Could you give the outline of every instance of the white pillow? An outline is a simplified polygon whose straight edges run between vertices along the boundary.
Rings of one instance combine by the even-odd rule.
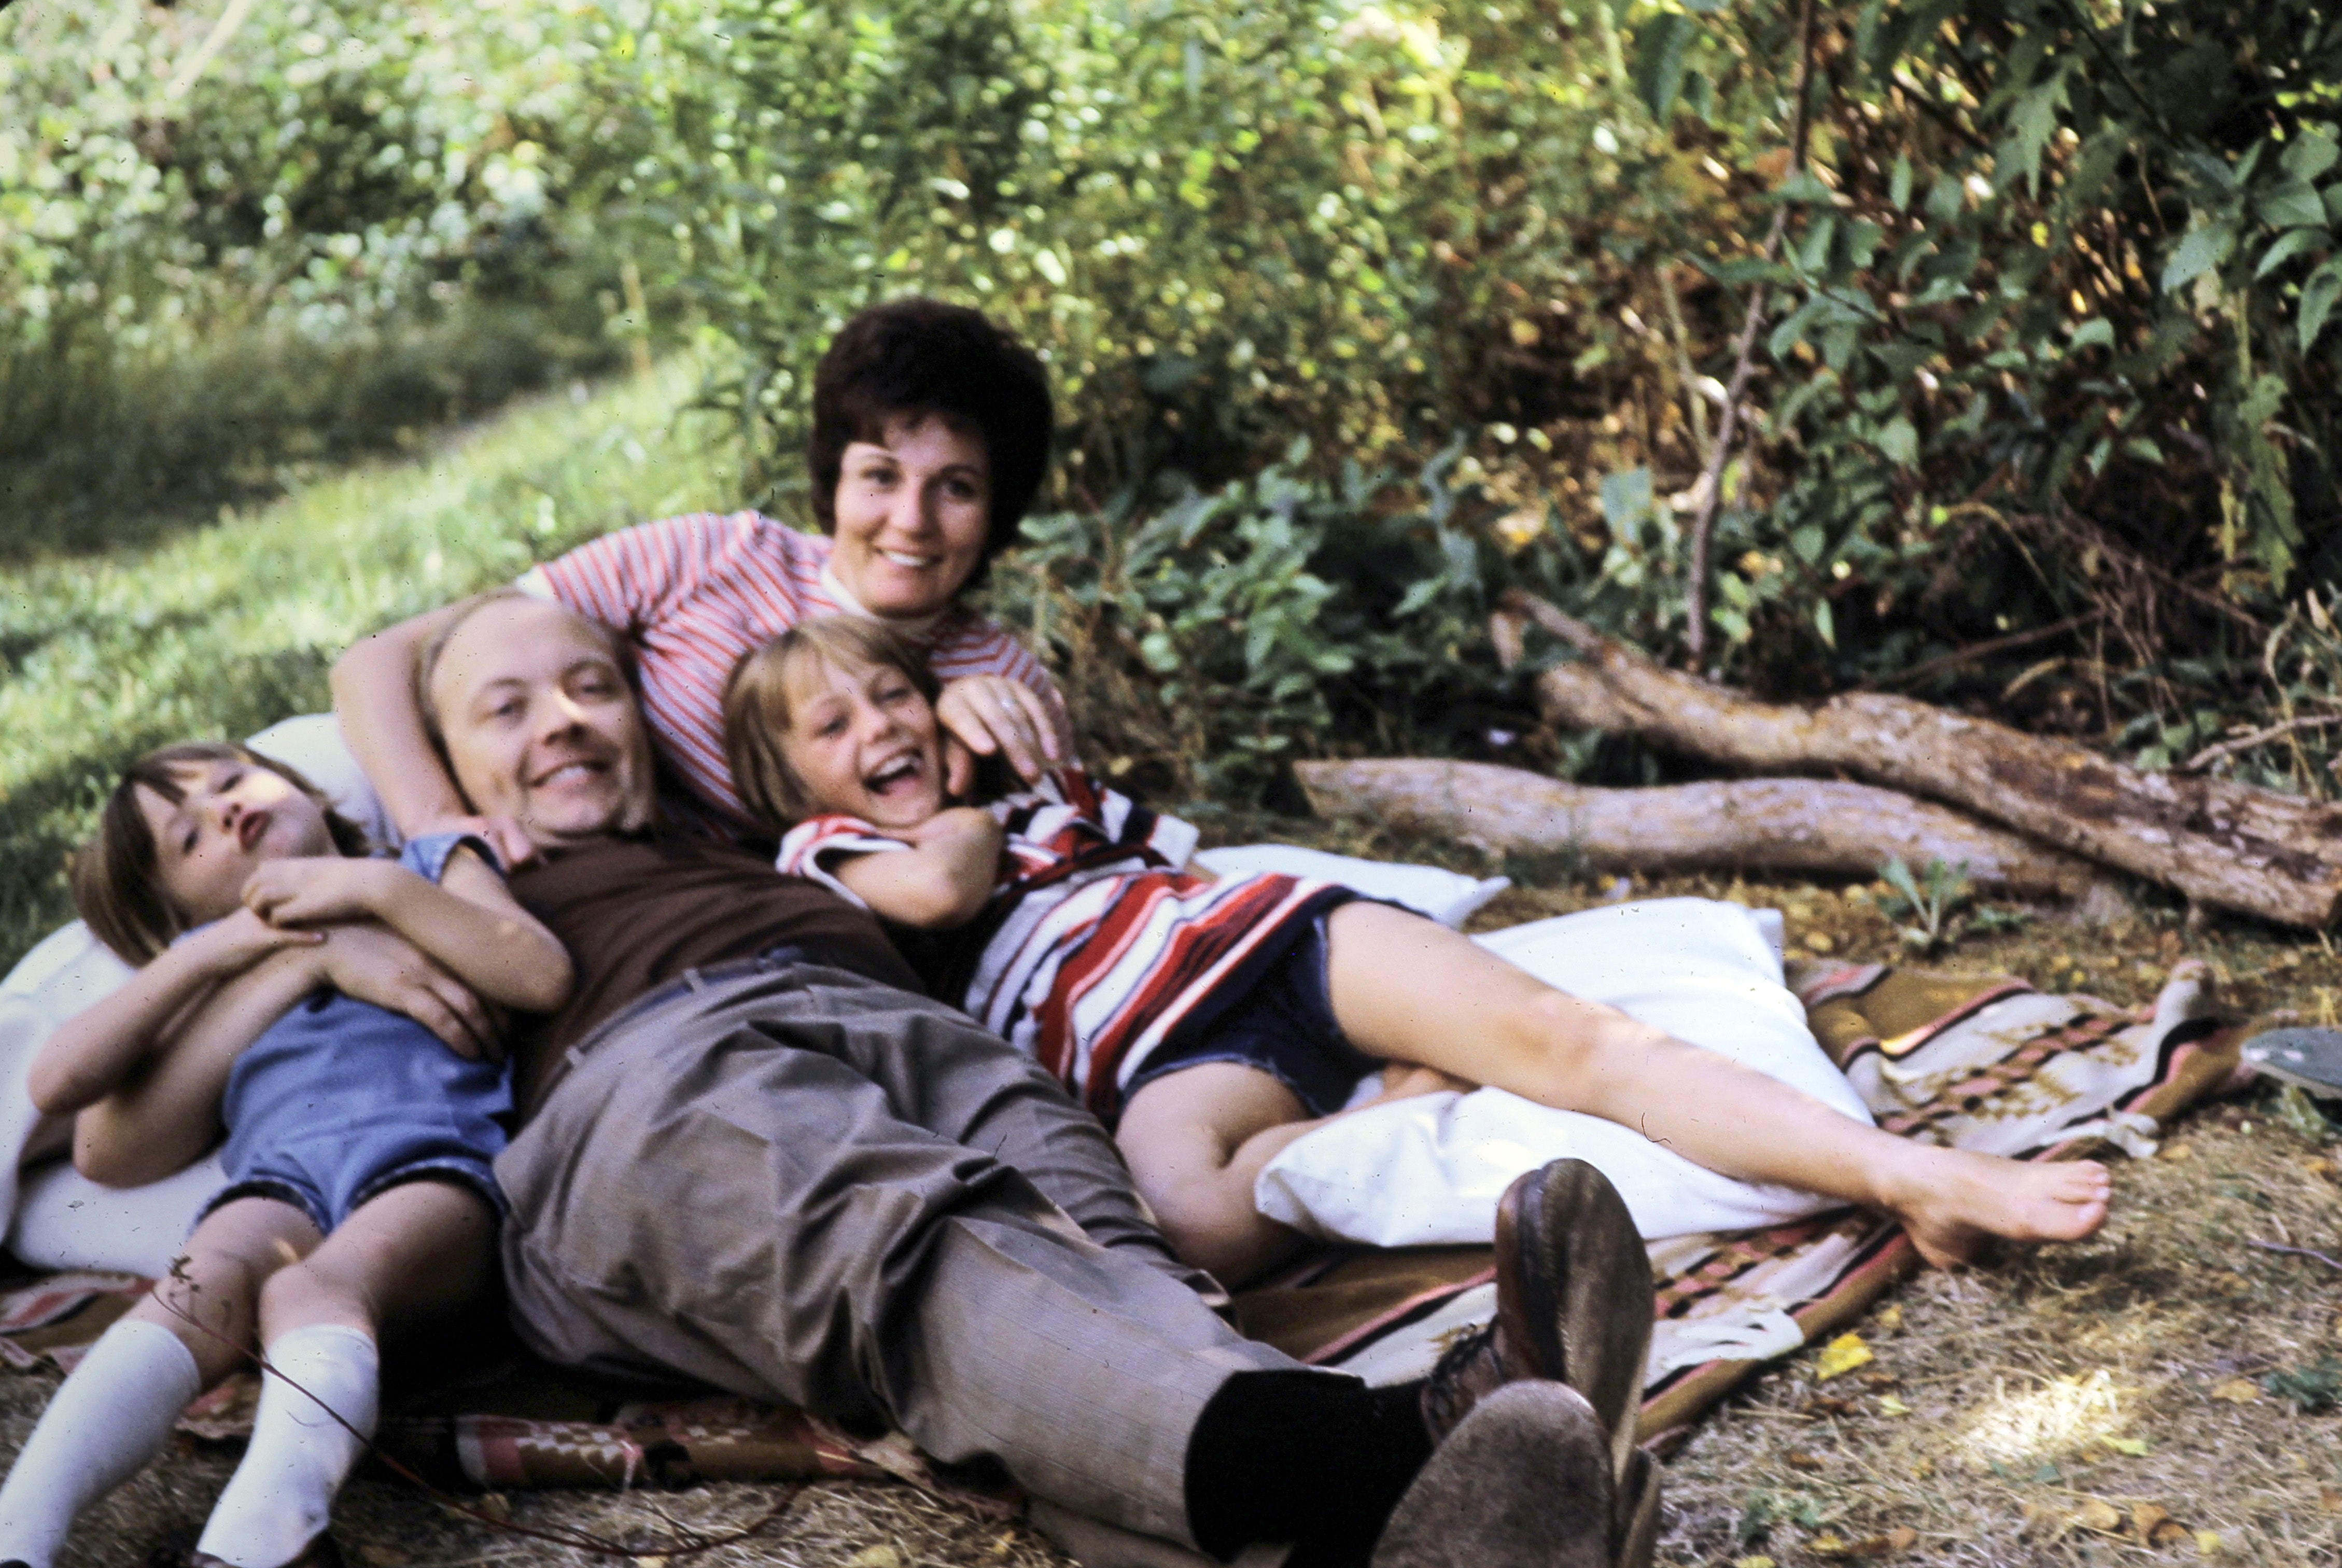
[[[1313,1235],[1384,1246],[1488,1242],[1497,1198],[1515,1177],[1563,1156],[1586,1159],[1616,1185],[1646,1239],[1783,1223],[1837,1206],[1839,1201],[1790,1189],[1738,1182],[1696,1164],[1624,1125],[1486,1089],[1418,1096],[1356,1112],[1294,1140],[1256,1180],[1256,1205],[1264,1214]],[[1559,990],[1608,1005],[1802,1090],[1850,1117],[1869,1123],[1868,1110],[1815,1041],[1798,999],[1784,986],[1776,915],[1708,900],[1676,898],[1611,905],[1486,934],[1476,941]]]
[[[40,1267],[125,1269],[152,1274],[167,1267],[205,1203],[225,1180],[215,1159],[145,1188],[108,1189],[89,1182],[63,1163],[29,1174],[18,1201],[17,1158],[41,1120],[25,1088],[31,1056],[63,1021],[114,991],[132,970],[76,920],[43,940],[0,983],[0,1214],[11,1215],[7,1245],[21,1260]],[[304,773],[347,816],[379,842],[391,843],[389,824],[331,714],[289,718],[250,737],[252,749]]]
[[[1195,863],[1221,876],[1266,872],[1317,878],[1340,884],[1369,895],[1405,905],[1450,927],[1457,927],[1512,884],[1503,876],[1480,880],[1429,865],[1376,862],[1290,845],[1256,844],[1204,850],[1192,856]]]

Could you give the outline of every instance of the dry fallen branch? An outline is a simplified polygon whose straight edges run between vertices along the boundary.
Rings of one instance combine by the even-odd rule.
[[[1592,789],[1495,764],[1423,760],[1298,762],[1295,771],[1315,810],[1322,816],[1365,815],[1402,829],[1426,830],[1491,851],[1575,855],[1588,871],[1633,871],[1657,875],[1701,869],[1868,877],[1893,857],[1917,867],[1936,859],[1962,866],[1976,884],[2025,895],[2081,896],[2106,879],[2087,862],[1909,796],[1869,785],[1800,779],[1752,779],[1638,789]]]
[[[1539,704],[1551,723],[1631,734],[1731,765],[1768,772],[1837,770],[1961,806],[2067,850],[2180,891],[2204,903],[2297,926],[2324,928],[2342,907],[2342,808],[2217,780],[2141,773],[2079,747],[1892,695],[1850,693],[1813,709],[1762,704],[1698,677],[1675,673],[1527,594],[1514,594],[1507,604],[1567,644],[1579,657],[1538,675]]]

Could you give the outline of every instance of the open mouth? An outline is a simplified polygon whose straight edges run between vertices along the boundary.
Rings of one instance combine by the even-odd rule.
[[[906,755],[883,765],[865,778],[865,786],[875,795],[883,797],[916,784],[924,772],[921,759],[915,755]]]
[[[266,834],[270,820],[269,814],[260,810],[248,810],[240,815],[235,830],[240,850],[250,853]]]
[[[881,549],[876,552],[880,556],[891,563],[909,570],[925,570],[934,565],[938,558],[935,556],[916,554],[890,550]]]

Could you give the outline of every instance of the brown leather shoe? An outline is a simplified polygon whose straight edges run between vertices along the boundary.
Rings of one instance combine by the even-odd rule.
[[[345,1568],[345,1559],[327,1533],[320,1532],[295,1556],[278,1568]],[[190,1551],[185,1559],[187,1568],[236,1568],[214,1554],[199,1551]]]
[[[1627,1477],[1655,1316],[1655,1291],[1647,1252],[1623,1201],[1599,1171],[1580,1160],[1559,1160],[1516,1180],[1500,1199],[1496,1221],[1496,1328],[1508,1355],[1518,1358],[1526,1373],[1565,1383],[1585,1395],[1609,1438],[1613,1477],[1623,1488]]]
[[[1660,1518],[1662,1465],[1647,1450],[1637,1448],[1631,1452],[1627,1467],[1616,1491],[1613,1532],[1613,1555],[1616,1568],[1652,1568]]]
[[[1584,1396],[1557,1383],[1522,1379],[1491,1392],[1440,1444],[1393,1512],[1372,1554],[1373,1568],[1609,1568],[1614,1560],[1614,1490],[1604,1433]]]
[[[1646,1253],[1622,1201],[1598,1171],[1583,1162],[1563,1159],[1517,1179],[1499,1201],[1496,1228],[1497,1308],[1492,1323],[1453,1342],[1434,1367],[1421,1396],[1426,1423],[1436,1442],[1456,1428],[1481,1400],[1512,1382],[1536,1378],[1567,1383],[1589,1401],[1610,1444],[1613,1479],[1624,1488],[1653,1323],[1653,1289]]]

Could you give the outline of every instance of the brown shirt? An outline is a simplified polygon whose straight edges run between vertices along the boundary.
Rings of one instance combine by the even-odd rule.
[[[754,853],[705,839],[655,830],[545,853],[543,859],[513,874],[507,885],[517,901],[561,940],[572,956],[576,980],[570,1000],[557,1014],[525,1023],[513,1043],[517,1099],[524,1115],[533,1114],[561,1074],[566,1050],[626,1004],[697,968],[792,944],[871,978],[918,993],[920,982],[884,935],[875,917],[805,878],[783,875]]]

